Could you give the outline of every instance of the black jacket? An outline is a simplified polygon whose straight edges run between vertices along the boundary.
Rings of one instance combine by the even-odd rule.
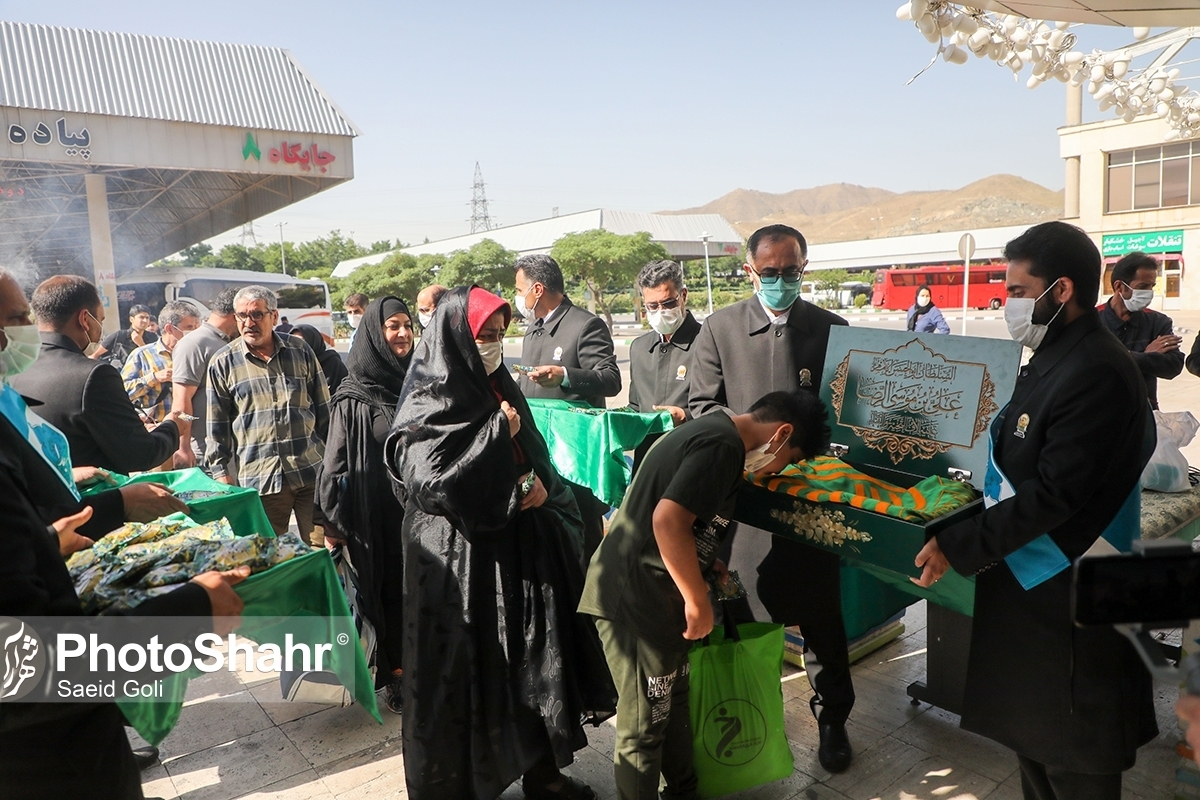
[[[123,498],[119,489],[110,489],[77,501],[57,474],[37,452],[32,449],[7,419],[0,417],[0,452],[8,453],[16,460],[28,486],[31,500],[41,521],[46,524],[77,513],[86,505],[93,507],[93,517],[78,529],[81,534],[95,540],[123,525],[125,512]]]
[[[520,376],[519,387],[525,396],[531,398],[548,398],[584,401],[595,407],[605,407],[605,398],[617,395],[621,388],[621,377],[615,356],[611,333],[602,320],[564,297],[561,305],[546,324],[531,323],[523,341],[521,364],[529,366],[560,366],[565,368],[569,387],[543,388],[524,375]]]
[[[100,800],[141,798],[140,778],[123,728],[123,717],[114,703],[8,703],[0,708],[0,782],[6,800],[40,799],[50,797],[86,797]],[[0,451],[0,615],[15,617],[81,615],[81,607],[68,571],[59,553],[56,533],[40,519],[24,468],[29,443],[6,441]],[[211,616],[211,606],[204,587],[192,583],[139,605],[138,616],[175,615],[197,617]]]
[[[1016,496],[936,535],[949,564],[963,576],[977,574],[973,631],[961,725],[1049,766],[1080,772],[1115,773],[1133,766],[1136,748],[1157,735],[1150,678],[1130,644],[1110,628],[1075,628],[1071,619],[1071,569],[1025,591],[1001,559],[1047,532],[1071,561],[1093,545],[1138,482],[1149,453],[1142,452],[1150,413],[1141,375],[1123,345],[1105,329],[1097,313],[1089,309],[1084,316],[1050,335],[1019,374],[994,450],[999,466],[1014,486]]]
[[[150,469],[162,463],[179,447],[179,434],[176,424],[169,419],[148,432],[129,398],[119,372],[107,363],[87,358],[72,340],[60,333],[41,331],[42,344],[38,360],[25,372],[11,379],[10,384],[25,397],[38,402],[37,414],[60,430],[68,440],[74,466],[96,466],[123,473]]]
[[[1181,349],[1153,354],[1144,352],[1147,346],[1158,337],[1173,334],[1173,323],[1170,317],[1151,309],[1131,313],[1128,320],[1121,320],[1108,302],[1099,307],[1101,321],[1130,352],[1143,377],[1151,407],[1158,410],[1157,389],[1157,378],[1172,379],[1178,376],[1184,368],[1185,358]]]
[[[752,296],[707,317],[695,342],[689,394],[690,413],[697,417],[725,406],[736,414],[744,413],[759,398],[772,391],[793,391],[802,387],[819,392],[830,326],[848,324],[841,317],[798,299],[789,311],[786,325],[771,324],[758,297]]]
[[[659,332],[651,331],[639,336],[630,346],[630,370],[629,405],[639,412],[652,412],[655,405],[677,406],[688,412],[689,391],[695,342],[702,326],[688,310],[681,326],[665,344]]]

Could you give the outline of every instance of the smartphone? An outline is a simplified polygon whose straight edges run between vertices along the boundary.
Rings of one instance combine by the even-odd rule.
[[[1177,627],[1193,619],[1200,619],[1200,553],[1194,553],[1185,542],[1174,546],[1150,548],[1141,553],[1081,558],[1076,562],[1074,577],[1073,616],[1076,624],[1083,626],[1143,623],[1144,627]]]

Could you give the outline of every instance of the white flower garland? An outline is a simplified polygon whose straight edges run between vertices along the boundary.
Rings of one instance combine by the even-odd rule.
[[[1029,64],[1033,72],[1025,84],[1032,89],[1051,79],[1087,88],[1101,111],[1113,110],[1115,115],[1128,122],[1144,116],[1158,116],[1170,126],[1165,140],[1186,139],[1200,135],[1200,95],[1176,82],[1181,70],[1156,66],[1129,76],[1132,55],[1128,50],[1112,51],[1093,50],[1089,55],[1074,49],[1077,40],[1068,23],[1036,20],[1010,15],[1001,15],[943,0],[910,0],[899,7],[895,15],[902,21],[911,21],[927,40],[940,46],[932,61],[913,80],[935,63],[938,54],[949,64],[966,64],[970,54],[988,58],[1012,71],[1015,77]],[[1149,34],[1150,28],[1134,27],[1134,40],[1143,41]]]

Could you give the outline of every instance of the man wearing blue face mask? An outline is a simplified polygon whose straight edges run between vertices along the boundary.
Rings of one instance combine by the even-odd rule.
[[[755,295],[708,316],[695,341],[688,409],[694,418],[726,407],[735,414],[744,413],[761,396],[774,391],[818,393],[831,326],[848,324],[840,317],[799,299],[801,280],[807,261],[807,245],[802,233],[786,225],[772,225],[757,230],[748,240],[744,270],[755,288]],[[814,695],[809,704],[817,717],[820,740],[819,762],[832,773],[848,769],[852,755],[845,724],[854,702],[840,592],[840,559],[835,555],[746,526],[739,526],[732,547],[729,566],[744,576],[758,576],[745,581],[754,617],[800,627],[807,649],[805,664]]]
[[[1085,553],[1128,549],[1131,538],[1140,538],[1140,475],[1154,447],[1154,427],[1141,374],[1123,345],[1105,328],[1096,309],[1100,278],[1100,253],[1084,231],[1060,221],[1035,226],[1006,245],[1008,299],[1004,311],[1011,336],[1035,352],[1020,372],[1010,401],[994,418],[983,513],[937,533],[916,556],[921,586],[932,586],[951,565],[962,576],[976,576],[973,626],[961,726],[1006,746],[1018,755],[1024,798],[1036,800],[1120,800],[1122,771],[1134,766],[1137,748],[1157,736],[1151,679],[1131,645],[1111,628],[1077,628],[1072,623],[1070,563]]]
[[[1167,316],[1148,307],[1154,297],[1154,288],[1158,274],[1158,263],[1153,256],[1134,251],[1121,258],[1113,268],[1111,278],[1113,293],[1110,299],[1098,308],[1102,322],[1126,346],[1142,374],[1152,408],[1158,410],[1157,391],[1157,379],[1173,379],[1183,371],[1185,358],[1180,346],[1182,338],[1174,334],[1172,320]]]

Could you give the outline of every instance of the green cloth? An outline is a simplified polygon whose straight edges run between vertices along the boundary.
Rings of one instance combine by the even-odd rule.
[[[262,644],[273,643],[283,649],[286,632],[291,632],[296,640],[311,643],[335,643],[340,633],[355,642],[358,638],[343,590],[328,552],[322,549],[293,559],[251,576],[234,588],[246,606],[237,635]],[[117,703],[129,724],[150,744],[159,744],[178,722],[189,678],[199,673],[174,675],[164,680],[163,698],[154,700],[117,699]],[[355,699],[382,725],[382,718],[377,707],[373,681],[361,646],[339,647],[334,645],[328,666],[352,693]]]
[[[925,478],[907,489],[873,477],[834,457],[820,456],[798,465],[790,465],[778,475],[765,475],[751,479],[755,485],[817,503],[839,503],[909,521],[925,521],[938,518],[977,499],[980,495],[971,485],[934,475]]]
[[[623,453],[635,449],[648,435],[668,432],[673,426],[669,412],[640,413],[621,409],[597,409],[583,402],[529,398],[528,402],[537,428],[546,440],[552,462],[562,477],[573,483],[587,487],[602,501],[611,506],[620,506],[631,476],[631,469]]]
[[[174,492],[217,492],[217,496],[205,497],[187,503],[190,517],[201,524],[227,518],[237,536],[258,535],[268,537],[274,537],[273,529],[255,489],[227,485],[211,479],[197,467],[178,471],[142,473],[133,478],[115,473],[110,474],[118,487],[133,483],[157,483],[165,486]],[[110,484],[101,482],[82,490],[84,497],[112,488]]]

